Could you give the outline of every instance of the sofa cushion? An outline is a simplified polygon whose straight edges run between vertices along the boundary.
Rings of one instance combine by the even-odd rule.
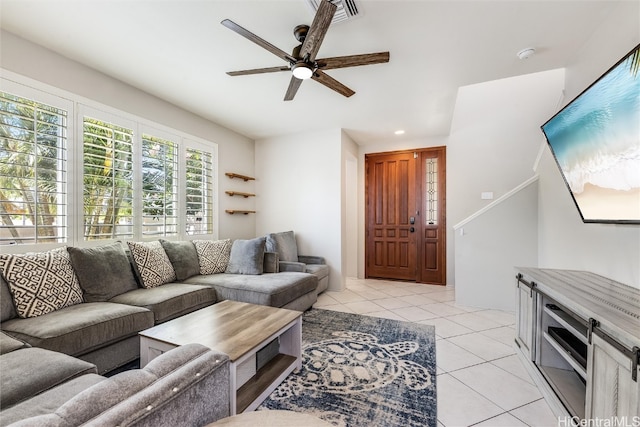
[[[0,425],[5,426],[25,419],[24,425],[41,426],[48,426],[47,420],[52,420],[55,424],[61,420],[51,415],[62,405],[80,393],[92,386],[107,379],[105,377],[95,374],[85,374],[70,380],[29,399],[13,406],[9,408],[3,408],[0,417]],[[44,418],[25,420],[37,416],[43,416]]]
[[[232,300],[276,307],[281,307],[302,296],[315,290],[317,286],[317,277],[308,273],[285,272],[284,273],[257,275],[243,275],[223,273],[224,274],[194,276],[185,282],[190,283],[207,284],[214,287],[219,300]]]
[[[234,241],[232,245],[229,263],[225,272],[235,274],[259,275],[263,274],[265,245],[265,238],[262,237],[249,240],[243,240],[239,239]]]
[[[12,319],[2,323],[2,329],[14,337],[33,346],[61,352],[74,356],[80,356],[97,348],[101,348],[130,336],[136,336],[138,332],[154,326],[154,316],[152,312],[144,308],[108,302],[96,302],[80,304],[63,308],[36,318],[22,319]]]
[[[224,240],[194,240],[193,243],[196,248],[200,269],[200,274],[204,275],[209,274],[224,273],[229,262],[232,243],[230,239],[226,239]]]
[[[172,265],[164,249],[159,241],[151,242],[127,242],[134,262],[134,267],[141,285],[146,288],[150,288],[162,285],[176,280],[176,275]]]
[[[160,239],[160,241],[174,269],[177,281],[182,281],[195,275],[200,274],[200,265],[198,259],[198,255],[194,243],[190,241],[168,241]]]
[[[272,252],[278,252],[280,261],[285,261],[298,262],[298,256],[297,245],[293,231],[286,231],[288,232],[271,233],[266,236],[266,250]]]
[[[0,270],[9,286],[18,315],[23,318],[37,317],[62,308],[83,302],[82,292],[76,275],[71,264],[66,248],[59,248],[46,252],[19,254],[0,254]]]
[[[95,247],[85,248],[71,247],[67,248],[74,269],[78,277],[80,285],[84,292],[84,301],[89,302],[102,302],[107,301],[115,296],[138,288],[129,260],[120,241],[115,243]]]
[[[2,392],[0,396],[0,406],[4,409],[74,378],[85,374],[98,372],[95,365],[61,353],[40,348],[26,348],[5,354],[0,357],[0,388]]]
[[[170,283],[159,287],[148,289],[139,289],[119,295],[112,299],[111,302],[143,307],[153,311],[155,319],[155,323],[161,323],[215,303],[217,299],[215,290],[211,287],[199,285],[178,283]]]

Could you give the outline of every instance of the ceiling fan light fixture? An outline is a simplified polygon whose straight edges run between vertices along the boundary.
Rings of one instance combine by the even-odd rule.
[[[298,62],[291,67],[292,72],[294,77],[299,78],[297,79],[303,80],[308,79],[312,77],[314,71],[312,67],[308,64],[304,62]]]

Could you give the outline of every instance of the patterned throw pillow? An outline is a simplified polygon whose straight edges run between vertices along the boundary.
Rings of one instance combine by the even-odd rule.
[[[198,256],[200,267],[200,274],[205,275],[225,272],[229,261],[232,243],[231,239],[212,241],[210,240],[194,240],[193,243],[195,245]]]
[[[72,267],[67,250],[63,247],[48,252],[19,254],[0,254],[0,270],[9,286],[16,308],[18,316],[22,318],[36,317],[69,306],[84,302],[78,279]]]
[[[133,258],[141,284],[145,288],[153,288],[176,280],[176,275],[172,265],[167,255],[159,241],[151,242],[127,242]]]

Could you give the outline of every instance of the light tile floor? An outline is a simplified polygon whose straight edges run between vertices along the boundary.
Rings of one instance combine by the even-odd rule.
[[[516,354],[513,343],[515,319],[514,313],[463,306],[456,303],[454,289],[447,287],[392,281],[363,279],[347,279],[346,291],[338,292],[328,291],[320,295],[314,307],[371,316],[435,325],[438,405],[438,427],[479,426],[556,426],[558,422]]]

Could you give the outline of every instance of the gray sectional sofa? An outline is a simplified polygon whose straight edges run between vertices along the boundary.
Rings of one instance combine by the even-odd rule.
[[[191,241],[173,242],[168,241],[113,243],[90,248],[62,248],[37,254],[14,255],[0,254],[0,328],[3,334],[29,348],[14,351],[41,352],[43,360],[58,354],[67,355],[94,368],[97,377],[139,358],[139,331],[226,299],[305,311],[317,300],[319,280],[328,280],[328,266],[318,266],[319,272],[293,271],[281,271],[277,244],[266,251],[268,237],[247,240]],[[0,388],[4,389],[6,380],[19,381],[14,386],[20,390],[20,370],[28,371],[30,367],[19,363],[12,368],[0,371]],[[0,396],[0,418],[15,405],[15,401],[6,400],[4,391]],[[30,398],[37,398],[41,390],[32,390],[28,380],[23,389]]]

